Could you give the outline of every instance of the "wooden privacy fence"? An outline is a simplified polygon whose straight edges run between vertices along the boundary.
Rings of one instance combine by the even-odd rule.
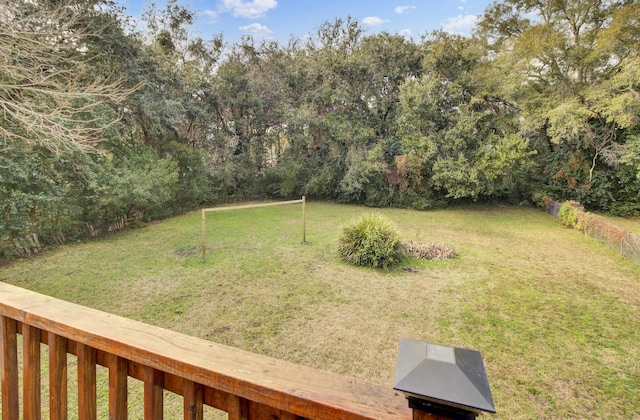
[[[201,222],[201,237],[202,257],[205,258],[206,254],[206,241],[205,237],[206,217],[206,212],[214,212],[234,210],[247,209],[263,207],[286,205],[301,203],[302,205],[302,243],[306,242],[306,200],[304,196],[299,200],[294,200],[277,202],[265,203],[249,205],[225,207],[209,208],[202,209]]]
[[[108,367],[109,419],[120,420],[127,418],[127,379],[130,375],[144,383],[144,402],[135,418],[154,420],[163,419],[163,389],[183,396],[185,419],[202,419],[204,405],[226,411],[230,419],[355,419],[434,418],[409,410],[405,397],[396,391],[333,374],[232,348],[77,305],[6,284],[0,282],[0,364],[2,387],[2,420],[41,419],[41,343],[48,344],[49,362],[49,408],[51,420],[67,419],[68,404],[77,404],[79,420],[96,419],[96,365]],[[78,365],[78,401],[67,401],[67,354],[77,355]],[[18,339],[22,335],[23,361],[20,373],[18,360]],[[22,408],[20,402],[19,377],[22,373]]]

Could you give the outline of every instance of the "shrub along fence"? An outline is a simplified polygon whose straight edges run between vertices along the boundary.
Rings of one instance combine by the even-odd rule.
[[[15,256],[28,256],[38,253],[44,249],[49,245],[59,245],[72,241],[100,236],[109,233],[123,230],[129,225],[142,219],[144,215],[142,212],[135,212],[134,214],[107,221],[76,223],[71,226],[65,226],[58,229],[49,229],[45,231],[36,233],[30,233],[22,237],[8,240],[0,240],[0,262],[4,260],[8,260]]]
[[[549,213],[555,217],[559,218],[562,224],[568,227],[579,230],[597,239],[615,249],[623,255],[638,264],[640,264],[640,237],[627,230],[621,228],[603,217],[590,212],[585,211],[584,207],[578,201],[569,201],[561,202],[549,199],[539,200]]]

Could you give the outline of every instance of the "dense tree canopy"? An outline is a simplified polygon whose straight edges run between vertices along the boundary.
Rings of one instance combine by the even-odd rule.
[[[570,1],[545,0],[541,1],[509,0],[490,6],[480,24],[479,34],[484,36],[496,58],[494,68],[503,77],[496,89],[519,105],[523,122],[521,130],[532,139],[532,145],[538,152],[543,176],[542,189],[560,199],[575,199],[595,208],[623,213],[637,213],[640,202],[637,159],[637,129],[640,116],[638,58],[640,43],[640,4],[635,1],[574,0]]]
[[[44,242],[86,235],[87,229],[107,228],[122,217],[150,219],[175,214],[205,203],[239,198],[308,196],[383,206],[403,206],[424,209],[470,200],[524,201],[542,195],[582,201],[589,208],[623,214],[640,214],[640,4],[633,0],[505,0],[489,6],[471,38],[437,32],[416,41],[388,33],[369,34],[351,17],[323,23],[307,40],[293,38],[285,44],[246,37],[235,45],[226,45],[220,35],[208,41],[190,35],[194,12],[172,0],[162,9],[151,3],[144,14],[146,32],[133,31],[121,9],[103,0],[0,1],[0,252],[11,254],[13,240],[36,232]]]

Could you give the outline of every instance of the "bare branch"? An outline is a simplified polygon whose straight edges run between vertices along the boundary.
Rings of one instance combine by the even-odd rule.
[[[88,39],[99,39],[101,29],[92,29],[84,21],[95,12],[91,4],[69,0],[50,8],[36,0],[0,0],[0,144],[9,145],[15,142],[40,145],[54,151],[71,148],[92,149],[100,139],[104,130],[119,120],[120,116],[107,108],[105,104],[120,104],[140,86],[128,87],[125,79],[95,74],[89,62],[96,57],[86,54]]]

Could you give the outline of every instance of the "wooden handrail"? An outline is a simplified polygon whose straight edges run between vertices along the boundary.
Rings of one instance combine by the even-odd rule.
[[[41,342],[49,344],[50,360],[50,419],[66,419],[67,402],[66,377],[66,353],[78,355],[78,394],[79,418],[96,419],[96,364],[109,367],[109,402],[110,418],[126,419],[127,375],[144,382],[144,419],[162,419],[162,389],[184,396],[184,419],[202,419],[203,404],[228,412],[231,419],[266,418],[294,419],[305,418],[367,419],[411,419],[412,414],[403,395],[393,390],[311,368],[225,346],[60,300],[0,282],[0,364],[2,384],[2,418],[8,420],[23,418],[40,418],[40,379],[39,346]],[[22,334],[25,357],[23,367],[24,404],[22,418],[19,412],[17,346],[17,334]]]

